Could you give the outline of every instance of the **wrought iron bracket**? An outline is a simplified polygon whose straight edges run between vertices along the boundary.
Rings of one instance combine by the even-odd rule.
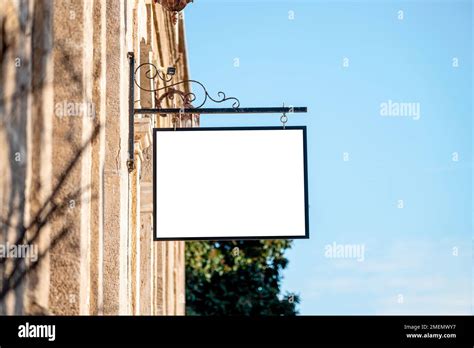
[[[128,155],[127,166],[129,173],[135,169],[134,148],[134,114],[135,116],[134,107],[134,69],[135,61],[133,52],[129,52],[127,56],[128,57],[130,69],[129,74],[129,134]]]
[[[274,107],[240,107],[240,101],[235,97],[228,97],[224,92],[220,91],[217,93],[217,97],[212,97],[202,83],[198,81],[190,79],[176,82],[173,81],[174,77],[174,69],[168,69],[160,68],[151,63],[143,63],[135,68],[135,61],[133,52],[129,52],[128,56],[130,68],[129,75],[129,158],[127,162],[127,166],[130,172],[134,170],[135,166],[134,161],[134,116],[140,114],[157,114],[163,117],[170,115],[179,115],[179,117],[185,116],[207,114],[267,114],[271,113],[280,114],[307,113],[307,107],[294,107],[290,106]],[[134,100],[135,87],[137,87],[142,91],[151,93],[155,102],[156,108],[135,108],[135,104],[140,100]],[[203,91],[201,102],[197,100],[198,98],[195,93],[183,91],[177,88],[191,85],[196,86]],[[162,108],[161,105],[166,99],[170,100],[174,100],[175,96],[180,99],[182,107],[178,108]],[[218,104],[226,102],[232,103],[231,107],[223,108],[208,108],[203,106],[208,102],[212,102]],[[140,75],[145,81],[136,78]]]

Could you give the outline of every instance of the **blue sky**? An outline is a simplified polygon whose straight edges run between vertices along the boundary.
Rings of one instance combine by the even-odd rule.
[[[186,8],[187,45],[192,78],[204,83],[212,96],[220,91],[239,98],[242,106],[279,106],[283,104],[308,107],[308,114],[290,115],[288,125],[306,125],[308,129],[310,212],[310,240],[298,240],[287,254],[291,263],[284,274],[284,289],[299,293],[302,300],[298,310],[303,314],[472,314],[473,291],[472,224],[472,1],[442,1],[236,1],[198,0]],[[279,125],[279,115],[205,116],[201,118],[201,126],[246,126]],[[364,246],[364,260],[326,257],[325,247],[332,244]],[[419,107],[419,115],[381,116],[381,103],[411,103]]]

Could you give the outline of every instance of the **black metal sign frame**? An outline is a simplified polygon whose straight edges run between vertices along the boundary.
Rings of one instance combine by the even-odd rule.
[[[243,131],[264,130],[272,131],[273,130],[281,130],[281,127],[269,126],[267,127],[207,127],[185,128],[179,128],[175,129],[171,128],[154,128],[153,131],[153,213],[153,227],[154,225],[153,237],[154,241],[182,241],[211,240],[215,241],[222,240],[244,240],[285,239],[309,239],[309,203],[308,180],[307,149],[307,137],[306,126],[289,126],[284,129],[291,130],[302,130],[303,144],[303,160],[304,182],[304,203],[305,235],[289,236],[261,236],[243,237],[239,236],[231,237],[204,237],[162,238],[158,238],[155,229],[157,225],[156,204],[156,188],[155,181],[157,177],[156,142],[156,138],[157,132],[167,132],[171,131],[186,132],[226,131],[232,131],[239,130]]]

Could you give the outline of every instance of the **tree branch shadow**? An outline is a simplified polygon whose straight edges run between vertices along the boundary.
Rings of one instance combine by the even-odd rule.
[[[18,236],[13,245],[17,247],[34,245],[39,239],[49,222],[65,217],[71,200],[75,200],[82,199],[83,193],[87,193],[91,187],[89,186],[79,188],[72,193],[62,198],[59,197],[68,179],[85,151],[97,137],[100,131],[101,125],[96,126],[88,140],[77,150],[65,169],[51,193],[45,200],[34,216],[29,224],[13,225],[9,219],[0,217],[0,228],[3,227],[8,232],[12,233],[16,231]],[[0,258],[0,268],[3,268],[3,278],[0,284],[0,303],[2,303],[9,294],[20,286],[30,273],[36,269],[45,258],[51,250],[67,236],[71,230],[73,223],[68,223],[57,232],[44,249],[38,256],[34,262],[28,262],[23,258],[19,257],[12,260],[8,258]],[[24,204],[25,198],[23,195],[20,207]],[[91,195],[90,200],[96,199],[96,195]],[[9,261],[11,261],[11,267],[9,267]]]

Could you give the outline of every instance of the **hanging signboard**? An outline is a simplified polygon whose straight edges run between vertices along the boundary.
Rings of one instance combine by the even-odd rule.
[[[154,193],[154,240],[218,240],[241,239],[288,239],[309,238],[306,126],[292,127],[202,128],[154,129]]]

